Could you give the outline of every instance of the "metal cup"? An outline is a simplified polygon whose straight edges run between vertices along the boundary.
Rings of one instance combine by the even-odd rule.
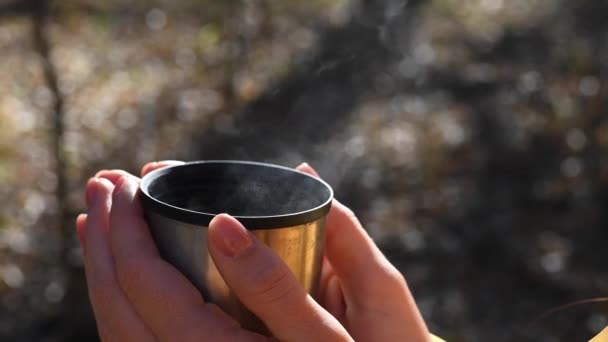
[[[305,289],[313,298],[317,296],[324,244],[325,222],[333,197],[333,189],[322,180],[289,168],[268,164],[238,161],[201,161],[156,170],[143,177],[140,187],[145,216],[161,255],[184,274],[201,292],[206,300],[216,304],[239,322],[245,328],[268,335],[268,331],[264,324],[242,304],[222,278],[208,253],[207,244],[208,225],[212,218],[219,213],[228,213],[236,218],[259,239],[271,248],[288,266]]]

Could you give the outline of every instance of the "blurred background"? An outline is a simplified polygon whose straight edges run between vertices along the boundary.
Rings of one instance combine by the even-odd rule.
[[[84,187],[88,178],[101,168],[121,168],[137,173],[145,162],[166,159],[248,159],[294,166],[307,160],[335,187],[337,197],[355,210],[371,235],[405,275],[432,331],[451,341],[585,341],[608,324],[608,304],[574,306],[537,320],[546,310],[575,301],[608,295],[608,53],[608,2],[596,0],[314,0],[304,1],[108,0],[0,0],[0,329],[0,341],[96,341],[96,331],[87,298],[80,251],[75,238],[74,218],[84,207]]]

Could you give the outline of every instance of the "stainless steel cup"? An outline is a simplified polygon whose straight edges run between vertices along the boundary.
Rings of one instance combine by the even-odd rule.
[[[141,182],[141,195],[145,216],[161,255],[184,274],[202,293],[205,299],[216,304],[239,322],[245,328],[265,334],[269,334],[264,324],[243,305],[222,278],[208,253],[207,244],[208,225],[212,218],[219,213],[228,213],[236,218],[279,256],[288,266],[303,286],[313,297],[317,296],[319,279],[323,253],[325,220],[331,206],[333,191],[327,183],[310,175],[277,165],[238,161],[200,161],[156,170],[144,176]]]

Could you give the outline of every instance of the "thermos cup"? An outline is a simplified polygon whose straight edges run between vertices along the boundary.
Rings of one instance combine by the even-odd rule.
[[[314,298],[317,294],[323,255],[325,223],[333,198],[333,189],[322,180],[289,168],[269,164],[241,161],[198,161],[156,170],[144,176],[141,182],[141,197],[146,219],[162,257],[182,272],[202,293],[206,301],[214,303],[238,321],[245,328],[268,335],[265,325],[243,305],[222,278],[209,255],[207,247],[207,235],[209,223],[216,214],[228,213],[237,219],[260,240],[270,247],[288,266],[302,285]]]

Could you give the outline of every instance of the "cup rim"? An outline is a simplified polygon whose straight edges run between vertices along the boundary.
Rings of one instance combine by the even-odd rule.
[[[174,165],[155,170],[147,174],[141,179],[140,186],[141,200],[145,212],[150,211],[168,218],[182,222],[198,226],[207,227],[212,219],[218,214],[209,213],[182,208],[159,200],[150,195],[149,190],[150,185],[156,180],[177,168],[190,167],[194,165],[214,164],[251,165],[278,169],[310,178],[317,182],[328,190],[329,196],[324,202],[317,206],[306,210],[287,214],[260,216],[248,216],[232,215],[238,220],[249,230],[267,229],[276,228],[285,228],[310,223],[328,214],[334,197],[334,193],[332,187],[326,182],[321,179],[300,171],[287,167],[274,164],[250,161],[232,160],[203,160],[199,161],[186,162],[185,164]]]

